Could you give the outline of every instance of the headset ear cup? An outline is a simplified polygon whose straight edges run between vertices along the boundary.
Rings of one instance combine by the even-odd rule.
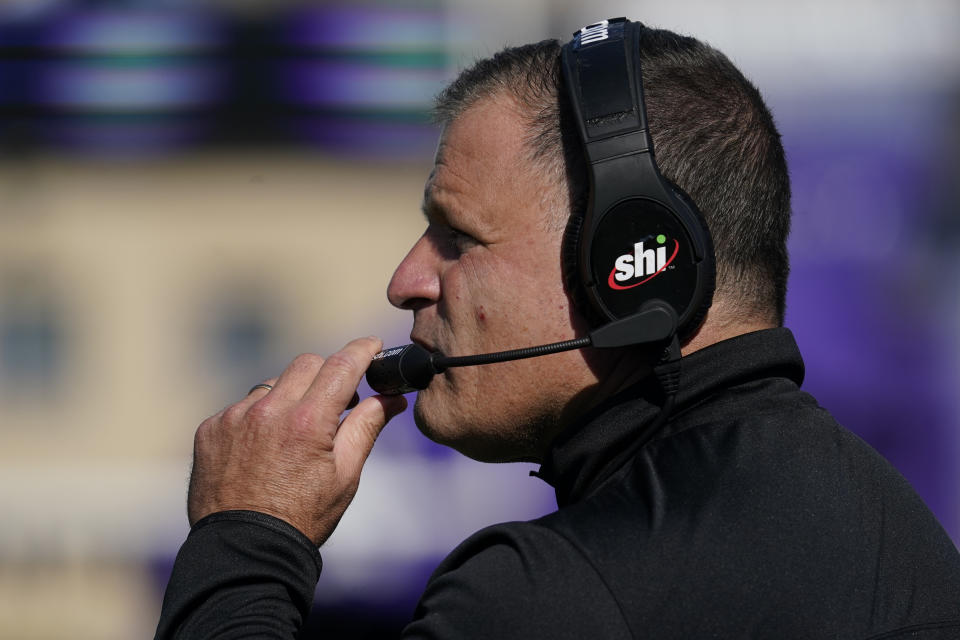
[[[590,302],[580,278],[579,261],[579,245],[584,219],[582,215],[575,214],[569,217],[564,231],[561,248],[561,264],[563,283],[566,291],[575,308],[588,322],[592,328],[603,324],[606,320],[593,306]]]
[[[715,252],[710,232],[704,216],[691,198],[673,182],[664,177],[674,194],[686,207],[693,215],[695,222],[700,228],[699,232],[704,236],[707,253],[704,260],[704,268],[701,279],[701,292],[696,310],[678,330],[679,338],[683,341],[692,336],[702,324],[712,304],[716,283],[716,267]]]

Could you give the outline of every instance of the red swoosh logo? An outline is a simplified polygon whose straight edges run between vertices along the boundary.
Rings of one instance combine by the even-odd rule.
[[[675,239],[675,247],[673,252],[669,259],[664,264],[664,265],[653,274],[641,281],[633,284],[624,286],[616,283],[615,279],[616,267],[611,271],[608,277],[608,284],[610,288],[617,290],[623,290],[630,289],[643,284],[647,282],[665,270],[673,261],[677,255],[679,250],[679,241]]]

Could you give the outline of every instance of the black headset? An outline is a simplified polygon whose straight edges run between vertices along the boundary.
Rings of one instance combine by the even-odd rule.
[[[589,202],[583,216],[574,215],[568,225],[563,248],[564,277],[574,303],[585,316],[605,324],[621,320],[655,304],[669,307],[675,313],[678,339],[682,341],[698,329],[711,305],[715,284],[715,260],[712,240],[705,220],[691,199],[658,171],[645,109],[638,43],[645,26],[620,17],[585,26],[563,47],[561,62],[567,95],[572,105],[590,176]]]
[[[433,376],[451,367],[473,366],[540,356],[583,347],[616,348],[637,345],[665,346],[664,353],[654,371],[666,399],[659,416],[626,453],[641,445],[669,416],[679,384],[680,343],[697,330],[711,305],[715,282],[715,261],[711,236],[701,213],[683,192],[661,175],[657,167],[645,111],[638,51],[642,24],[618,18],[587,26],[574,34],[574,39],[562,48],[563,75],[589,169],[590,197],[584,216],[572,215],[565,234],[562,255],[565,284],[576,308],[594,324],[587,336],[561,342],[492,353],[452,356],[430,352],[415,344],[385,350],[375,355],[366,375],[371,387],[381,393],[396,394],[427,388]]]

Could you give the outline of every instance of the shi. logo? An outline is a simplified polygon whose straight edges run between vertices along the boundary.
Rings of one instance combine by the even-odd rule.
[[[624,290],[633,288],[649,281],[667,269],[676,257],[679,250],[679,241],[675,239],[672,254],[667,258],[666,235],[660,234],[655,239],[659,246],[655,248],[645,248],[643,244],[651,238],[635,243],[633,252],[624,254],[616,258],[614,267],[608,277],[608,286],[615,290]],[[641,278],[637,283],[631,281]]]

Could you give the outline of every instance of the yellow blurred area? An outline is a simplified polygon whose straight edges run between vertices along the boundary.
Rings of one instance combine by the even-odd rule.
[[[216,314],[229,313],[233,299],[247,300],[263,312],[272,332],[265,350],[280,364],[300,352],[331,350],[351,338],[409,324],[408,314],[389,308],[384,292],[390,273],[423,228],[419,207],[425,166],[361,165],[293,152],[196,155],[169,161],[107,163],[50,156],[0,163],[0,300],[10,300],[10,287],[30,290],[20,306],[51,304],[62,316],[61,361],[50,385],[18,385],[15,371],[0,376],[0,514],[0,638],[134,638],[151,634],[161,600],[144,562],[155,549],[168,549],[186,534],[184,500],[193,432],[200,420],[220,409],[211,399],[226,403],[243,395],[249,386],[280,371],[264,370],[256,377],[233,376],[215,361],[205,366],[205,338],[215,334]]]
[[[0,193],[8,194],[0,222],[0,273],[14,275],[57,295],[69,319],[67,382],[54,397],[17,398],[0,405],[5,440],[0,459],[12,462],[40,456],[49,462],[92,456],[130,458],[182,455],[183,422],[213,408],[206,405],[218,384],[196,368],[197,330],[202,328],[210,299],[225,291],[269,300],[271,318],[281,326],[279,351],[289,354],[333,347],[355,335],[342,334],[345,325],[364,335],[378,331],[371,318],[404,322],[408,315],[389,308],[384,293],[389,274],[423,227],[418,209],[424,170],[406,167],[355,167],[310,156],[212,156],[146,164],[109,166],[55,159],[0,166]]]
[[[5,568],[0,580],[0,636],[22,640],[36,640],[58,638],[73,638],[79,640],[126,640],[151,636],[153,631],[151,621],[156,615],[152,603],[156,593],[139,567],[119,565],[114,566],[89,562],[78,563],[35,564]]]

